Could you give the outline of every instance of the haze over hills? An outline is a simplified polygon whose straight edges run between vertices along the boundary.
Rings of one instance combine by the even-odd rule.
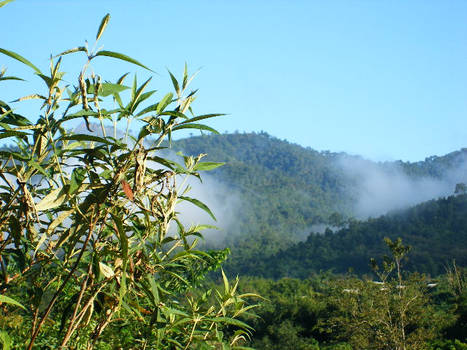
[[[467,182],[467,148],[442,156],[433,156],[418,162],[375,162],[344,153],[320,152],[281,140],[262,132],[258,133],[211,135],[192,137],[174,142],[172,149],[193,155],[207,153],[207,160],[227,163],[213,172],[202,175],[207,186],[194,186],[195,195],[205,201],[219,218],[217,224],[222,230],[206,234],[208,244],[226,245],[232,248],[231,266],[236,266],[235,270],[244,272],[244,262],[255,257],[259,258],[271,256],[308,237],[310,232],[323,232],[327,226],[342,225],[349,217],[361,220],[382,215],[392,210],[404,209],[422,202],[453,194],[457,183]],[[194,213],[193,220],[200,220],[200,216]]]

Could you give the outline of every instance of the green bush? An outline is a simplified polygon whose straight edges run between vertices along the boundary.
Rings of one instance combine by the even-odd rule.
[[[45,90],[17,99],[15,103],[33,99],[40,100],[41,108],[27,116],[18,114],[8,103],[0,101],[0,138],[16,145],[0,150],[0,225],[2,236],[0,247],[1,270],[0,295],[21,301],[25,309],[6,303],[0,309],[1,340],[5,348],[31,348],[113,349],[118,348],[177,349],[219,347],[228,348],[238,346],[249,335],[250,327],[237,318],[249,310],[244,299],[250,295],[239,295],[224,275],[224,288],[200,292],[206,272],[219,268],[229,251],[199,251],[196,247],[204,225],[185,227],[179,220],[177,206],[180,202],[188,202],[215,216],[203,202],[189,196],[188,177],[200,178],[200,171],[214,169],[222,164],[202,161],[203,156],[180,156],[180,163],[164,156],[163,147],[176,131],[188,129],[216,132],[212,128],[199,122],[219,115],[195,115],[191,109],[197,91],[187,91],[190,80],[186,67],[180,82],[169,72],[175,90],[155,99],[156,90],[148,90],[151,78],[138,85],[136,75],[131,84],[125,84],[128,73],[112,83],[94,72],[93,63],[96,58],[116,59],[148,69],[145,65],[130,57],[116,52],[90,48],[85,44],[50,58],[50,72],[45,73],[19,54],[3,49],[1,53],[30,67],[45,85]],[[71,54],[84,54],[84,64],[73,85],[61,69],[62,59]],[[110,16],[105,15],[96,34],[96,44],[108,23]],[[80,119],[88,130],[71,131]],[[2,82],[19,78],[0,73]],[[233,335],[226,340],[223,331],[227,326]],[[130,124],[139,129],[136,135],[130,134]]]

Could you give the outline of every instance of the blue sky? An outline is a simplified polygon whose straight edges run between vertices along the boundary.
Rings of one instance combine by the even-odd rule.
[[[350,0],[306,1],[215,1],[98,0],[17,0],[0,9],[2,28],[0,47],[20,53],[44,70],[48,67],[48,56],[81,44],[87,39],[92,43],[101,18],[107,13],[111,13],[111,21],[101,41],[105,49],[126,53],[157,71],[152,87],[165,92],[170,86],[166,68],[180,75],[186,62],[192,71],[202,68],[192,86],[201,89],[194,108],[198,113],[221,112],[230,114],[210,123],[220,131],[265,131],[276,137],[319,150],[343,151],[377,160],[422,160],[427,156],[444,154],[467,146],[467,1]],[[8,67],[8,73],[25,77],[30,83],[10,82],[2,85],[2,99],[13,99],[32,91],[37,77],[7,57],[0,57],[0,66]],[[149,74],[130,66],[104,60],[96,69],[106,79],[112,79],[127,71],[137,71],[141,81]],[[84,61],[73,58],[67,62],[70,71]]]

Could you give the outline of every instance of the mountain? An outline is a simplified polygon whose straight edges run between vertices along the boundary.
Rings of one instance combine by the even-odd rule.
[[[232,271],[247,273],[256,260],[274,259],[280,251],[285,252],[287,248],[296,249],[293,245],[306,239],[309,233],[330,226],[341,225],[350,218],[361,220],[382,215],[391,210],[407,208],[418,203],[452,194],[457,183],[467,182],[467,148],[442,156],[433,156],[419,162],[375,162],[343,153],[321,152],[284,141],[262,132],[198,136],[174,141],[172,148],[190,155],[207,154],[207,161],[225,162],[225,165],[205,175],[220,184],[230,195],[225,197],[228,202],[231,194],[236,198],[234,208],[230,207],[227,216],[230,224],[224,227],[222,222],[217,223],[223,228],[222,241],[215,243],[231,247],[232,253],[229,265]],[[359,260],[358,266],[368,265]],[[378,235],[377,244],[383,242]],[[216,214],[219,208],[211,207]],[[330,264],[322,268],[331,268]],[[208,245],[214,242],[208,240]],[[326,259],[324,254],[320,259]]]
[[[362,274],[371,272],[369,262],[372,257],[381,257],[386,252],[386,246],[383,241],[384,236],[393,239],[400,237],[404,243],[412,246],[407,264],[407,269],[437,275],[445,272],[445,267],[454,259],[459,266],[467,266],[467,194],[462,194],[425,202],[407,210],[393,212],[375,219],[371,219],[363,221],[352,220],[346,227],[333,232],[329,228],[324,234],[318,233],[311,233],[306,241],[298,243],[267,258],[259,260],[251,260],[242,272],[246,274],[277,278],[284,277],[295,277],[304,278],[323,270],[332,270],[339,273],[344,273],[351,269],[356,273]]]

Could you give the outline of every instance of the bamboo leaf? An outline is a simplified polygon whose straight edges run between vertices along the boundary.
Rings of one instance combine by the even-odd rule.
[[[59,216],[52,221],[47,229],[47,233],[48,235],[52,234],[55,229],[68,217],[74,212],[73,208],[72,210],[69,210],[61,212]]]
[[[183,124],[192,123],[196,121],[207,119],[225,115],[227,114],[208,114],[206,115],[202,115],[188,119],[189,120],[184,121],[181,123],[179,124]]]
[[[4,295],[0,295],[0,303],[5,303],[14,305],[22,308],[26,310],[24,306],[18,302],[11,298]]]
[[[82,134],[77,134],[73,135],[62,136],[60,140],[67,140],[82,141],[97,142],[104,143],[109,145],[113,145],[116,144],[107,138],[104,138],[92,135]]]
[[[105,264],[101,262],[99,262],[99,268],[101,272],[106,278],[110,278],[114,276],[115,274],[112,268]]]
[[[229,282],[225,274],[223,269],[221,267],[221,271],[224,285],[225,294],[230,294],[230,287]]]
[[[138,61],[124,54],[119,53],[111,51],[102,50],[95,54],[95,56],[103,56],[110,57],[122,60],[137,65],[150,71],[153,72],[152,70]]]
[[[47,195],[37,204],[36,205],[36,210],[40,211],[44,211],[55,208],[61,205],[65,202],[67,198],[65,188],[61,187],[56,189],[52,191]]]
[[[107,13],[102,20],[98,29],[98,31],[96,35],[96,41],[98,41],[103,33],[110,19],[110,15],[111,14]]]
[[[159,114],[172,102],[173,94],[171,93],[167,93],[158,104],[156,110],[157,113]]]
[[[0,342],[1,342],[3,346],[3,350],[9,350],[11,349],[11,345],[13,345],[12,341],[10,337],[6,331],[0,331]],[[3,6],[0,2],[0,7]],[[10,0],[8,1],[12,1],[14,0]]]
[[[11,102],[19,102],[27,100],[36,99],[48,100],[47,99],[47,98],[41,95],[37,94],[32,94],[20,98],[13,101]]]
[[[215,322],[224,324],[228,324],[240,327],[246,329],[252,329],[252,327],[245,323],[239,320],[227,317],[214,317],[216,318],[212,318],[206,319],[213,322]]]
[[[180,199],[190,202],[195,205],[197,206],[206,212],[216,221],[218,221],[217,220],[214,215],[208,207],[203,203],[197,199],[189,197],[183,196],[179,196],[179,200]]]
[[[88,54],[86,47],[82,46],[78,47],[76,47],[65,51],[53,57],[65,56],[63,55],[65,55],[77,52],[86,52],[84,53]]]
[[[2,0],[4,1],[0,1],[0,7],[2,7],[11,2],[15,0]]]
[[[40,74],[41,72],[39,69],[28,60],[20,55],[14,52],[4,49],[0,48],[0,53],[2,53],[12,58],[17,60],[30,67],[37,73]]]
[[[195,129],[209,131],[215,134],[219,134],[220,133],[216,130],[208,126],[201,124],[180,124],[172,128],[173,131],[184,129]]]
[[[177,80],[174,75],[169,71],[171,70],[168,70],[169,74],[173,84],[175,90],[177,94],[177,96],[181,97],[179,96],[181,95],[180,93],[180,88]]]
[[[225,164],[226,163],[220,162],[200,162],[193,167],[193,171],[205,171],[212,170],[221,166]]]
[[[0,81],[5,80],[13,80],[24,81],[26,80],[17,77],[11,76],[2,76],[4,77],[0,77]]]
[[[129,184],[124,180],[121,181],[121,182],[123,190],[126,196],[132,201],[134,201],[134,195],[132,190]]]
[[[119,84],[107,83],[103,83],[100,92],[99,90],[99,95],[104,97],[118,93],[119,93],[125,90],[129,89],[129,87]]]
[[[12,137],[16,137],[23,138],[23,139],[28,136],[28,134],[24,132],[16,131],[8,131],[0,130],[0,139]]]
[[[83,168],[79,167],[74,169],[71,176],[70,187],[69,185],[68,194],[70,195],[74,194],[79,188],[83,182],[86,176],[86,170]]]

